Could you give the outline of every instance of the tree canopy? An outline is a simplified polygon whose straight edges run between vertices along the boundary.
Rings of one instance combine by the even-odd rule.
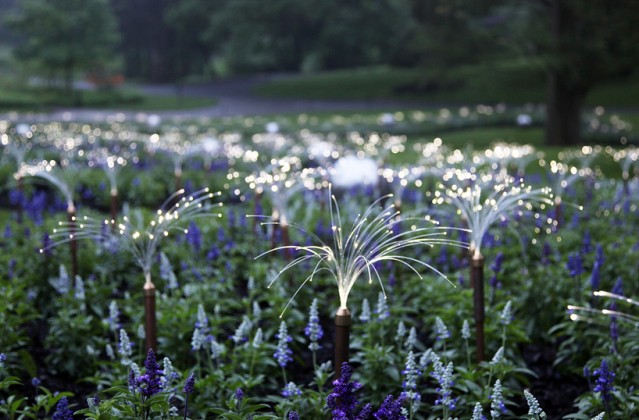
[[[115,20],[108,0],[25,0],[19,3],[19,7],[7,18],[8,26],[21,36],[22,41],[15,49],[15,56],[48,81],[62,80],[65,89],[71,90],[74,77],[78,71],[100,71],[113,63],[114,54],[113,49],[118,39]]]

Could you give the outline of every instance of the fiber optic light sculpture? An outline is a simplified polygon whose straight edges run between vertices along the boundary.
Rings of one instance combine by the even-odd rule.
[[[16,135],[11,137],[5,135],[0,137],[0,142],[3,147],[3,154],[9,156],[15,162],[16,171],[14,177],[19,195],[19,200],[17,204],[18,221],[22,223],[23,208],[21,200],[24,193],[23,173],[22,175],[19,170],[25,162],[26,156],[33,146],[30,139],[34,134],[30,131],[30,127],[25,124],[20,124],[15,129]]]
[[[452,171],[445,177],[448,187],[441,186],[445,192],[437,192],[434,204],[440,204],[447,202],[456,207],[467,226],[471,231],[470,255],[471,263],[471,284],[473,288],[474,313],[476,332],[476,358],[478,362],[484,361],[484,321],[485,313],[484,290],[484,277],[483,273],[484,259],[481,250],[483,240],[492,225],[517,212],[521,215],[524,210],[530,212],[534,211],[533,203],[542,210],[553,204],[553,194],[548,187],[535,189],[507,176],[494,177],[488,174],[480,176],[464,171]],[[457,186],[464,183],[470,185],[466,187]]]
[[[382,261],[397,263],[409,268],[418,276],[423,278],[418,268],[430,269],[447,280],[446,276],[430,264],[402,254],[405,249],[417,246],[451,245],[456,246],[467,246],[448,237],[449,228],[434,226],[429,216],[420,218],[414,217],[402,217],[403,226],[413,225],[398,234],[393,226],[398,223],[398,213],[393,202],[388,207],[380,207],[381,202],[392,198],[392,195],[383,196],[376,200],[348,226],[343,223],[338,204],[329,185],[332,243],[328,245],[306,228],[292,224],[291,226],[310,236],[316,244],[304,246],[283,246],[272,249],[256,257],[259,258],[282,249],[289,249],[295,252],[295,258],[287,263],[270,282],[269,287],[287,270],[305,262],[314,264],[312,272],[304,279],[282,311],[281,317],[300,290],[320,273],[330,275],[337,285],[340,303],[335,315],[335,349],[334,364],[337,377],[339,377],[342,363],[349,360],[350,327],[352,322],[351,313],[348,307],[348,298],[353,287],[359,278],[366,277],[370,285],[375,279],[380,286],[385,297],[384,285],[375,264]],[[428,222],[429,226],[425,227],[421,224]],[[279,223],[273,221],[265,223]]]
[[[72,272],[72,277],[74,280],[78,273],[76,230],[76,209],[74,201],[74,193],[76,185],[80,178],[80,167],[73,163],[67,160],[63,160],[61,165],[53,160],[48,161],[44,160],[38,163],[30,165],[23,163],[15,175],[17,179],[29,177],[41,179],[46,181],[54,186],[63,196],[66,201],[67,209],[67,225],[69,238]]]
[[[60,222],[58,227],[51,236],[52,242],[51,247],[73,240],[82,239],[97,239],[108,240],[112,238],[116,240],[122,249],[131,253],[144,274],[145,325],[146,347],[157,351],[157,327],[155,305],[155,295],[156,289],[151,277],[151,271],[163,239],[169,237],[173,231],[188,233],[184,225],[197,218],[214,216],[221,217],[222,213],[216,213],[212,209],[222,207],[223,203],[211,203],[210,200],[221,195],[220,191],[215,193],[206,188],[184,197],[184,190],[180,190],[171,195],[157,211],[153,219],[146,224],[141,214],[123,216],[122,221],[118,223],[116,232],[111,234],[109,229],[102,229],[102,224],[109,225],[116,222],[109,220],[98,221],[85,216],[72,224]]]

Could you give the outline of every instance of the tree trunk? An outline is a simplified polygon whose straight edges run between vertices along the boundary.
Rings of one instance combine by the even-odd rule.
[[[581,143],[581,118],[582,108],[585,96],[585,90],[572,87],[565,76],[562,75],[560,71],[551,70],[548,72],[547,89],[547,114],[545,144],[549,146],[561,146],[576,145]]]
[[[545,138],[545,144],[549,146],[559,146],[576,145],[581,142],[581,117],[582,107],[587,90],[575,78],[575,69],[560,59],[547,69],[547,89],[546,112],[547,116]],[[549,0],[549,9],[551,44],[551,48],[558,57],[563,57],[571,52],[566,50],[565,37],[575,31],[576,20],[572,11],[563,0]]]

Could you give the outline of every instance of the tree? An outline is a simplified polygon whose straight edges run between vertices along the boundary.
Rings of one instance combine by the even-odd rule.
[[[639,2],[632,0],[522,0],[502,9],[502,14],[508,17],[509,31],[514,34],[513,40],[520,50],[540,63],[547,76],[547,106],[546,145],[575,145],[581,142],[582,109],[588,93],[595,87],[607,81],[629,75],[634,71],[639,60],[639,33],[636,29],[636,23],[639,19]]]
[[[100,69],[113,62],[114,54],[112,49],[117,39],[115,20],[107,0],[25,0],[17,3],[18,9],[8,19],[8,26],[22,37],[22,41],[14,51],[17,58],[28,65],[38,74],[51,81],[62,80],[64,89],[70,93],[73,89],[73,80],[78,72]]]

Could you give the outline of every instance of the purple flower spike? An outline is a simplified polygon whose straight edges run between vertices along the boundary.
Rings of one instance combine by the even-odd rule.
[[[188,395],[192,394],[194,390],[195,378],[194,372],[191,372],[191,373],[188,377],[183,388],[183,392],[187,395]]]

